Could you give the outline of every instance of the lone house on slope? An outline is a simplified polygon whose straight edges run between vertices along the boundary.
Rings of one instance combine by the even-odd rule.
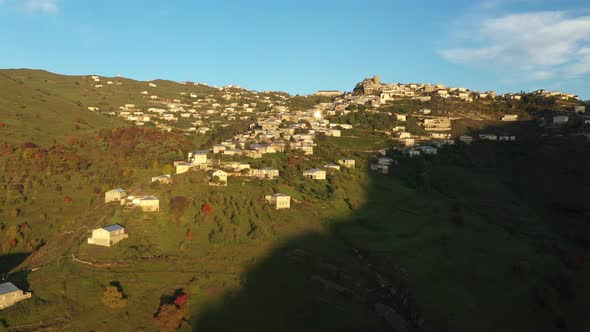
[[[210,180],[209,185],[227,186],[227,179],[228,173],[222,170],[213,170],[211,171],[210,172]]]
[[[32,296],[30,292],[24,292],[18,288],[10,282],[0,284],[0,310],[4,309],[11,306],[20,301],[30,298]]]
[[[281,193],[277,193],[273,195],[267,195],[266,194],[265,199],[267,203],[273,205],[277,210],[280,209],[289,209],[290,205],[291,197],[287,195]]]
[[[98,245],[102,246],[109,247],[115,244],[128,237],[129,235],[125,233],[125,229],[123,226],[116,224],[111,225],[96,229],[92,230],[92,236],[86,240],[90,244]]]

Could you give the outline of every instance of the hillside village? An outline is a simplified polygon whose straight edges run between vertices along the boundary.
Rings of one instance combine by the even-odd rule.
[[[548,140],[577,139],[590,140],[590,117],[586,116],[586,106],[573,94],[541,90],[500,95],[492,91],[480,92],[437,84],[384,84],[377,75],[359,82],[351,92],[324,90],[308,96],[292,96],[282,92],[257,92],[230,85],[219,88],[195,82],[172,83],[164,81],[135,82],[121,77],[110,78],[93,75],[71,79],[92,97],[76,104],[84,113],[124,122],[132,127],[70,137],[67,143],[48,148],[29,142],[17,147],[5,143],[1,157],[18,156],[9,163],[44,163],[53,155],[63,156],[68,160],[34,184],[22,184],[6,175],[7,194],[2,203],[18,202],[5,210],[14,224],[0,225],[6,235],[4,252],[16,252],[16,248],[34,248],[30,257],[2,273],[30,271],[33,283],[44,284],[38,278],[44,271],[60,277],[62,266],[87,275],[104,273],[117,282],[106,287],[105,296],[114,291],[116,300],[102,302],[113,310],[127,300],[119,283],[122,279],[132,290],[133,279],[146,278],[127,274],[137,263],[139,276],[154,266],[154,272],[190,279],[174,282],[172,301],[188,296],[215,297],[219,289],[246,289],[248,282],[235,276],[257,259],[237,254],[243,251],[255,252],[288,234],[300,236],[303,230],[322,233],[325,220],[344,218],[342,211],[357,214],[352,225],[344,227],[326,251],[314,256],[309,249],[286,247],[279,252],[290,268],[299,264],[314,272],[299,278],[318,287],[318,297],[311,302],[320,307],[326,306],[340,314],[344,298],[380,317],[379,324],[366,317],[358,317],[370,330],[429,331],[428,315],[438,303],[419,310],[416,298],[425,295],[411,286],[405,269],[380,257],[384,248],[392,252],[416,230],[387,224],[393,212],[412,220],[422,213],[431,213],[423,224],[438,228],[439,219],[450,219],[453,230],[464,230],[466,220],[495,219],[495,212],[483,217],[473,214],[470,197],[489,194],[482,202],[498,199],[525,222],[529,216],[511,201],[511,190],[495,192],[496,181],[478,173],[473,183],[484,182],[489,190],[464,190],[458,175],[481,163],[485,172],[511,158],[536,135]],[[74,217],[60,225],[58,234],[45,240],[32,237],[30,227],[53,229],[24,221],[21,208],[36,202],[23,194],[29,188],[54,188],[65,204],[56,213],[80,212],[85,218]],[[10,282],[0,284],[0,310],[15,305],[44,307],[35,291],[25,292]],[[101,163],[75,154],[95,148],[107,157],[124,156],[115,175]],[[142,297],[161,296],[163,281],[150,279]],[[174,303],[180,315],[175,327],[191,328],[184,303]],[[352,254],[337,258],[330,252],[343,237]],[[69,184],[71,170],[79,170],[86,192]],[[161,307],[153,314],[136,306],[132,314],[159,321]],[[141,159],[150,148],[167,157],[162,159],[146,154],[145,161],[125,165],[126,159]],[[436,239],[437,252],[449,250],[448,235]],[[31,320],[22,314],[9,323],[26,328]],[[122,147],[116,139],[134,141],[143,135],[152,139]],[[401,227],[396,236],[383,242],[390,227]],[[564,245],[556,255],[563,258],[572,248]],[[58,220],[43,209],[40,220]],[[509,228],[506,245],[515,245],[510,237],[518,231]],[[170,136],[179,144],[156,145]],[[58,324],[84,326],[60,317]],[[106,94],[129,88],[110,101]],[[364,224],[372,218],[382,223],[373,228]],[[200,270],[210,263],[221,273]],[[526,274],[529,267],[516,266],[515,273]],[[404,263],[420,270],[410,262],[421,259],[409,256]],[[88,124],[76,117],[76,130]],[[440,174],[433,171],[435,165],[444,165]],[[80,191],[79,196],[70,197],[67,191]],[[456,173],[443,173],[456,166]],[[495,229],[487,231],[500,239]],[[477,251],[469,259],[479,260]],[[140,144],[144,150],[132,150]],[[68,243],[61,249],[56,243]],[[360,234],[359,240],[349,234]],[[132,297],[141,292],[135,288]]]
[[[125,104],[119,107],[119,111],[108,111],[109,115],[121,117],[137,126],[153,125],[157,128],[169,131],[176,129],[187,133],[205,134],[216,127],[227,127],[231,122],[240,120],[250,122],[249,131],[236,134],[233,138],[219,142],[205,150],[192,152],[202,157],[196,160],[189,152],[188,160],[175,162],[176,174],[183,173],[193,168],[208,170],[217,167],[232,172],[233,176],[249,175],[260,178],[273,178],[272,169],[262,170],[250,169],[249,165],[239,162],[239,157],[260,158],[263,154],[298,150],[312,156],[315,136],[341,137],[352,131],[354,125],[339,120],[343,116],[357,112],[388,114],[399,123],[386,132],[410,157],[422,154],[436,154],[438,147],[458,141],[468,144],[476,140],[501,141],[516,141],[517,134],[480,132],[477,136],[469,135],[456,135],[453,131],[453,123],[466,118],[504,122],[514,122],[531,118],[515,108],[515,114],[510,113],[510,103],[501,114],[490,114],[481,119],[470,114],[448,112],[444,116],[441,111],[427,107],[420,107],[414,111],[400,113],[388,111],[388,106],[397,101],[415,101],[420,105],[436,100],[455,100],[472,104],[476,100],[483,104],[520,102],[524,98],[537,98],[554,100],[572,115],[556,114],[547,119],[542,117],[537,119],[550,127],[558,127],[567,123],[571,117],[590,125],[590,116],[584,116],[586,108],[575,95],[557,91],[549,92],[543,89],[528,93],[508,93],[500,96],[493,91],[479,92],[460,87],[447,87],[443,84],[382,84],[378,75],[359,82],[352,92],[343,93],[335,90],[318,91],[315,95],[331,99],[306,108],[292,106],[288,95],[282,93],[250,91],[229,85],[218,89],[218,93],[203,95],[192,92],[181,92],[177,99],[165,99],[157,96],[157,83],[146,83],[146,90],[140,92],[146,100],[148,109],[141,109],[132,104]],[[409,118],[414,118],[422,130],[418,132],[404,126]],[[90,76],[95,87],[102,85],[100,76]],[[215,164],[208,160],[206,155],[211,153],[217,156]],[[387,172],[387,167],[371,165],[371,169]],[[98,107],[88,106],[89,111],[100,112]],[[203,84],[186,82],[181,84],[198,86]],[[109,80],[106,84],[121,84]],[[221,161],[225,157],[233,161]],[[315,98],[311,95],[305,99]]]

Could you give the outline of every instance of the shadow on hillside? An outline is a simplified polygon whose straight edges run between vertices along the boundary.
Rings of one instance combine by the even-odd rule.
[[[382,275],[380,281],[374,267],[375,261],[371,254],[349,242],[341,233],[348,231],[346,224],[355,224],[362,229],[371,230],[371,221],[364,218],[371,208],[370,203],[353,211],[347,220],[334,220],[328,234],[309,234],[289,240],[242,277],[242,290],[236,294],[226,294],[220,306],[205,313],[193,325],[196,331],[324,331],[389,331],[387,323],[375,310],[376,304],[382,314],[389,315],[392,324],[402,325],[405,320],[414,324],[420,319],[409,298],[401,275]],[[369,190],[366,198],[369,203],[383,193]],[[371,176],[371,183],[378,183],[384,175]],[[397,295],[389,291],[391,286],[400,290]],[[401,314],[406,315],[407,319],[393,313],[393,308]],[[418,331],[416,327],[407,331]],[[292,208],[303,208],[296,205]],[[407,301],[404,306],[403,297]]]
[[[563,228],[576,224],[576,235],[564,231],[566,241],[578,242],[582,248],[590,243],[589,226],[584,217],[590,216],[587,201],[575,197],[590,184],[588,175],[579,176],[580,169],[590,166],[590,154],[587,147],[567,145],[557,149],[538,145],[539,141],[533,138],[538,133],[533,124],[526,123],[527,133],[513,145],[508,142],[477,142],[468,147],[461,144],[444,153],[466,154],[473,158],[479,158],[480,153],[492,155],[490,164],[461,166],[472,172],[480,168],[488,177],[492,168],[495,172],[488,184],[502,183],[518,201],[498,201],[494,191],[480,193],[487,210],[479,216],[478,206],[471,212],[464,210],[459,196],[445,184],[424,189],[404,187],[404,182],[392,175],[372,175],[366,190],[366,203],[354,210],[343,220],[332,221],[328,234],[310,234],[291,239],[243,276],[240,292],[224,294],[223,301],[191,322],[195,331],[454,331],[459,327],[469,330],[490,331],[521,331],[536,330],[541,323],[550,330],[567,326],[565,317],[584,318],[579,311],[564,313],[558,308],[565,300],[567,291],[580,285],[567,279],[572,275],[565,266],[545,267],[542,262],[558,257],[558,264],[569,244],[558,244]],[[507,225],[522,218],[516,215],[496,222],[498,212],[504,210],[503,204],[516,204],[505,210],[510,213],[531,202],[537,203],[556,217],[568,215],[559,206],[576,215],[576,219],[556,227],[550,243],[536,234],[521,235],[510,228],[493,228],[503,222]],[[524,243],[535,249],[541,240],[543,246],[551,245],[552,256],[519,257],[511,248],[499,248],[508,252],[495,251],[496,242],[485,243],[486,235],[481,234],[488,228],[498,232],[497,240],[510,239],[516,245]],[[519,125],[510,123],[499,127],[491,127],[481,131],[507,135],[520,130]],[[401,261],[408,262],[415,258],[421,262],[412,266],[426,271],[406,271]],[[426,284],[431,295],[422,290],[421,304],[416,299],[414,286]],[[413,204],[413,198],[408,198],[407,205],[398,197],[414,192],[424,204]],[[435,326],[419,312],[427,304],[436,321]],[[573,151],[578,151],[577,158],[569,158],[565,164],[559,162]],[[515,309],[512,302],[517,300],[529,307]],[[484,225],[469,225],[476,218],[485,219]],[[544,223],[542,217],[530,216],[534,223]],[[410,279],[417,274],[423,278],[420,282]],[[449,180],[461,182],[461,172],[457,172],[457,178]],[[505,318],[505,314],[518,318],[518,322]],[[552,191],[562,196],[543,196]],[[478,182],[467,184],[477,189]],[[582,301],[589,294],[581,292]],[[463,192],[466,201],[473,199]],[[549,180],[539,182],[540,175]],[[533,271],[540,268],[538,277]],[[393,250],[397,241],[401,244]]]
[[[8,254],[0,255],[0,274],[6,273],[8,272],[17,266],[25,260],[31,253],[15,253],[13,254]]]

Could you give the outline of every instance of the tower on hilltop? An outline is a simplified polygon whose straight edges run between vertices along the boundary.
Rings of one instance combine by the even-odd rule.
[[[380,84],[381,82],[380,83],[380,79],[379,75],[374,75],[373,80],[374,83],[376,84]]]

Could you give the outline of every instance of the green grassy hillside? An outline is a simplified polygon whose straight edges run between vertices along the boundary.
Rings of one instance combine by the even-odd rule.
[[[589,208],[587,193],[590,182],[590,144],[581,136],[568,136],[580,128],[560,127],[549,133],[532,121],[507,124],[485,121],[460,123],[465,132],[477,128],[518,133],[517,142],[477,142],[439,148],[439,155],[410,158],[395,150],[387,153],[400,164],[391,167],[389,176],[370,172],[367,167],[377,149],[393,147],[394,143],[383,131],[399,123],[387,114],[357,113],[338,119],[354,123],[354,130],[343,130],[342,137],[317,137],[313,156],[304,156],[295,152],[268,154],[251,162],[254,167],[272,166],[280,170],[280,179],[265,181],[230,176],[227,187],[209,186],[206,172],[193,171],[173,176],[173,184],[152,184],[151,179],[199,144],[194,137],[147,128],[127,127],[116,119],[86,111],[85,107],[117,108],[124,103],[145,103],[139,92],[147,90],[165,98],[180,98],[180,91],[220,94],[219,89],[154,80],[157,87],[124,78],[101,78],[123,83],[96,88],[87,76],[61,76],[38,70],[2,71],[0,97],[3,139],[0,143],[0,274],[13,270],[7,279],[33,293],[33,298],[0,312],[0,330],[41,322],[49,328],[71,331],[144,331],[177,330],[164,325],[172,321],[184,331],[392,331],[375,307],[379,305],[394,307],[409,323],[408,331],[552,331],[557,330],[586,331],[586,300],[590,297]],[[104,191],[121,186],[135,194],[153,194],[160,199],[160,212],[146,213],[104,202]],[[124,225],[131,236],[109,249],[86,244],[90,229],[114,223]],[[356,169],[330,170],[326,181],[313,181],[302,176],[303,170],[335,162],[341,157],[355,158]],[[282,191],[297,199],[288,210],[275,210],[264,203],[264,195]],[[121,307],[109,307],[102,298],[110,285],[122,292]],[[232,135],[234,127],[207,137],[209,144]],[[413,102],[406,105],[392,103],[390,111],[408,111],[419,106]],[[308,107],[308,101],[296,98],[297,107]],[[179,293],[189,297],[173,305]],[[167,306],[172,312],[157,318]]]
[[[58,76],[61,87],[70,84],[75,88],[74,79],[38,71],[4,71],[0,72],[0,122],[4,124],[0,129],[0,142],[16,143],[29,142],[46,145],[65,142],[70,135],[89,133],[101,128],[114,128],[126,125],[120,120],[89,112],[84,104],[68,96],[67,89],[53,88],[50,78],[54,76]],[[47,83],[40,84],[43,76],[47,77]],[[39,78],[33,80],[34,76]]]

